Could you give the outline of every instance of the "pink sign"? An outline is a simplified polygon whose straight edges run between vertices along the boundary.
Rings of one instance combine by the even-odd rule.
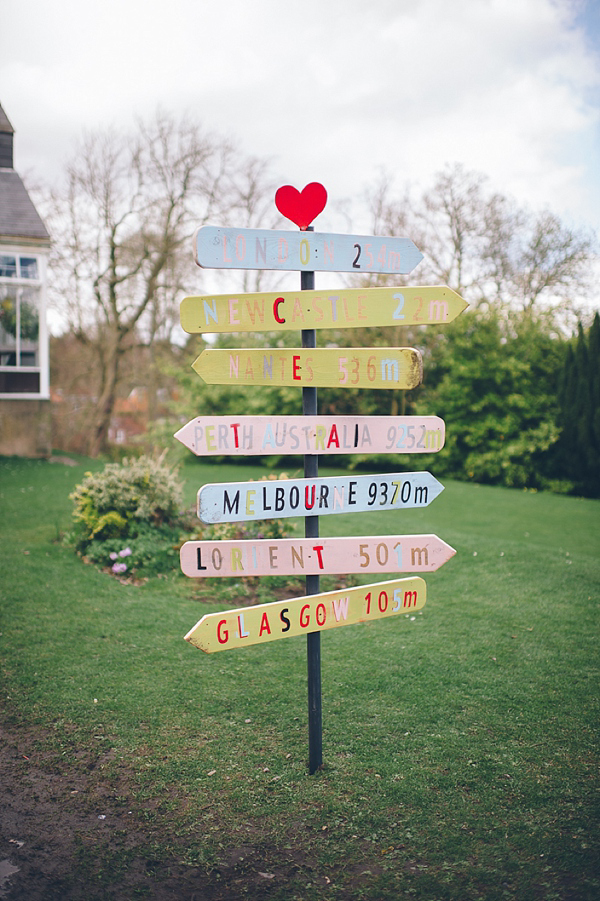
[[[445,438],[445,423],[438,416],[398,416],[380,417],[358,416],[206,416],[190,420],[174,436],[198,456],[217,455],[231,456],[296,454],[320,454],[386,453],[399,454],[428,453],[439,451],[443,447]]]
[[[181,568],[185,575],[192,577],[231,577],[273,575],[299,575],[374,572],[378,573],[432,571],[437,569],[455,554],[455,550],[434,534],[395,535],[306,539],[197,541],[187,541],[180,549]]]

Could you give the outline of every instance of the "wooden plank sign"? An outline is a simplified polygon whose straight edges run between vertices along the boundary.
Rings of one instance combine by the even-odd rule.
[[[185,640],[206,653],[232,649],[275,640],[379,619],[422,609],[426,601],[426,582],[420,577],[411,577],[270,603],[207,614],[185,635]]]
[[[380,417],[358,416],[205,416],[190,420],[173,436],[198,456],[224,455],[228,456],[302,454],[325,455],[363,453],[391,453],[406,454],[438,452],[443,446],[445,439],[445,422],[437,416],[386,416]]]
[[[435,571],[455,554],[455,550],[434,534],[416,535],[397,535],[319,538],[200,541],[186,541],[180,549],[181,570],[188,577],[241,577],[271,575],[302,575],[374,572],[381,573],[398,572]]]
[[[276,331],[288,331],[296,329],[353,328],[417,324],[438,324],[453,321],[468,305],[464,299],[446,286],[393,288],[383,287],[321,291],[310,290],[300,291],[194,296],[184,298],[180,306],[181,327],[188,333],[210,333]]]
[[[421,354],[415,348],[393,347],[371,348],[319,348],[313,349],[293,348],[243,349],[205,349],[191,366],[208,384],[297,386],[302,387],[330,387],[388,389],[412,389],[422,382],[423,369]]]
[[[390,473],[378,475],[325,477],[310,479],[286,479],[232,483],[218,483],[206,484],[197,492],[197,511],[199,519],[206,524],[304,516],[424,507],[431,503],[443,490],[441,483],[428,472]]]
[[[298,232],[256,229],[203,226],[194,235],[195,262],[202,268],[235,269],[260,269],[296,271],[364,272],[406,274],[412,271],[424,257],[410,239],[390,236],[367,236],[336,234],[302,231]]]

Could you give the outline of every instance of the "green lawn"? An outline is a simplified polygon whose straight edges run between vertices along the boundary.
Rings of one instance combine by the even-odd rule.
[[[183,636],[204,613],[224,608],[211,594],[202,602],[198,582],[177,574],[129,586],[79,560],[58,538],[70,525],[69,492],[94,463],[82,459],[76,467],[2,457],[0,464],[2,531],[0,614],[3,715],[8,723],[37,723],[46,746],[112,756],[103,773],[108,782],[125,767],[131,774],[131,793],[124,801],[145,824],[154,855],[198,868],[210,879],[232,880],[229,897],[292,899],[500,899],[597,899],[600,893],[598,842],[598,603],[600,595],[600,502],[445,481],[446,490],[426,509],[322,517],[321,535],[434,532],[457,549],[456,557],[426,579],[429,597],[423,612],[326,632],[322,636],[323,736],[324,770],[307,776],[306,645],[299,637],[208,656],[183,642]],[[260,476],[257,467],[191,464],[183,469],[188,503],[202,483]],[[120,868],[103,867],[96,898],[113,896]],[[239,846],[250,849],[236,868],[224,863]],[[122,867],[128,866],[124,836]]]

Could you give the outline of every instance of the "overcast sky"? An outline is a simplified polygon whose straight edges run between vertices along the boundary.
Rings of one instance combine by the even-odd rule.
[[[0,100],[15,129],[16,169],[23,174],[54,181],[84,129],[127,125],[136,115],[151,116],[158,106],[176,113],[191,112],[210,130],[234,138],[246,153],[271,159],[276,179],[300,188],[314,180],[324,183],[331,201],[355,201],[383,167],[398,183],[427,187],[444,164],[458,162],[489,176],[493,188],[535,207],[550,207],[572,225],[587,225],[600,230],[600,0],[255,0],[167,0],[0,0]],[[316,226],[323,231],[333,226],[333,210],[320,216]]]

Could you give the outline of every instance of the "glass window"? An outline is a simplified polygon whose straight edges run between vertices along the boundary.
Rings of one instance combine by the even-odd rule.
[[[0,255],[0,277],[5,277],[9,278],[16,277],[17,272],[16,267],[16,256]]]
[[[39,289],[35,287],[22,287],[18,285],[2,285],[0,289],[0,366],[38,366],[39,310]]]
[[[38,262],[36,258],[20,257],[19,264],[20,262],[20,278],[37,279],[38,277]]]

